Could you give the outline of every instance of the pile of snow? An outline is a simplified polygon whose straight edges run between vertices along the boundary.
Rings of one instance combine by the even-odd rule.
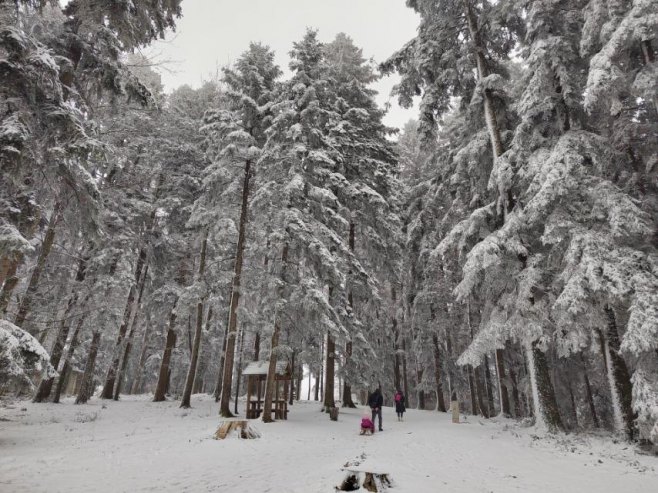
[[[45,377],[50,378],[57,375],[50,362],[48,353],[35,338],[25,331],[13,324],[5,320],[0,320],[0,397],[4,394],[17,394],[33,391],[35,384]]]

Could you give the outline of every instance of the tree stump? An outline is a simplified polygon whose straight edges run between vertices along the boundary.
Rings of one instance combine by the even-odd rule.
[[[338,419],[339,409],[338,407],[332,407],[330,408],[329,409],[329,414],[330,420],[335,421],[339,420]]]
[[[335,488],[339,491],[357,491],[363,488],[364,490],[376,493],[380,493],[386,491],[393,484],[386,473],[366,471],[359,469],[343,469],[348,471],[348,475],[339,486]]]
[[[215,433],[214,438],[218,440],[224,439],[231,434],[235,434],[238,438],[251,439],[260,438],[260,433],[255,427],[251,426],[247,420],[228,420],[221,422],[219,427]]]
[[[371,492],[380,492],[384,491],[387,487],[391,485],[390,481],[387,474],[381,474],[366,472],[365,475],[365,479],[363,483],[363,488]]]
[[[459,412],[459,405],[458,401],[454,400],[451,402],[452,418],[452,423],[459,423],[460,421]]]

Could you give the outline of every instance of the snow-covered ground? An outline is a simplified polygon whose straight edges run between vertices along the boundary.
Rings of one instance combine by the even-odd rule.
[[[538,437],[532,428],[521,428],[511,421],[486,421],[470,418],[466,424],[451,424],[448,414],[410,410],[401,423],[390,408],[384,409],[384,432],[369,436],[359,436],[359,424],[363,409],[342,410],[338,422],[331,422],[315,402],[294,403],[287,421],[267,425],[254,421],[263,438],[246,441],[233,436],[219,441],[212,438],[218,424],[217,405],[205,395],[193,396],[194,409],[180,410],[177,402],[153,403],[146,397],[124,397],[120,402],[92,400],[87,406],[74,406],[70,400],[58,405],[21,402],[0,409],[0,492],[130,492],[134,491],[245,492],[330,492],[345,479],[344,464],[358,464],[357,469],[388,473],[394,484],[390,492],[590,492],[658,492],[658,458],[637,454],[631,446],[596,437]]]

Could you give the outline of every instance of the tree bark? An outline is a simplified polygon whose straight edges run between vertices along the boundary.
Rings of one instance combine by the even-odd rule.
[[[295,392],[296,375],[295,372],[296,369],[295,364],[295,352],[293,349],[291,360],[291,371],[292,373],[291,378],[290,391],[288,395],[288,403],[289,405],[293,405],[293,395]],[[298,388],[297,391],[298,393]]]
[[[319,376],[319,383],[320,395],[318,400],[322,400],[324,403],[324,370],[325,346],[324,337],[322,337],[320,348],[320,368],[318,378]]]
[[[352,399],[352,392],[349,377],[345,371],[344,376],[342,396],[342,406],[349,408],[356,408],[356,406]],[[351,253],[354,254],[355,248],[355,224],[351,220],[349,228],[348,246]],[[348,371],[352,354],[352,341],[350,340],[346,342],[345,359],[345,363],[344,368]],[[351,287],[348,293],[348,303],[354,318],[354,306],[353,295]],[[350,270],[349,274],[352,275],[352,271]]]
[[[301,361],[300,361],[297,366],[297,373],[296,390],[295,397],[297,401],[301,401],[301,390],[303,378],[303,366]]]
[[[203,322],[204,304],[204,299],[202,296],[197,303],[196,324],[191,354],[190,363],[188,370],[183,394],[180,407],[187,408],[191,406],[191,397],[197,370],[199,351],[201,342]],[[208,231],[204,231],[201,247],[198,277],[198,281],[202,283],[205,271]]]
[[[583,373],[586,392],[587,399],[589,407],[593,422],[595,428],[600,428],[600,424],[598,416],[596,410],[593,397],[589,378],[586,369],[584,369]]]
[[[236,381],[236,386],[234,404],[234,414],[238,415],[238,402],[240,389],[240,385],[242,376],[242,364],[244,348],[244,340],[246,329],[243,324],[242,328],[240,332],[240,341],[238,350],[239,360],[238,358]]]
[[[311,400],[311,396],[312,378],[312,372],[309,366],[309,383],[307,396],[307,400],[309,401]],[[316,398],[315,400],[317,400]]]
[[[275,384],[276,386],[276,374],[277,352],[281,328],[281,315],[275,311],[275,321],[271,341],[268,371],[265,388],[265,393],[263,401],[262,421],[266,423],[272,422],[272,403]],[[281,258],[280,278],[281,282],[278,288],[278,299],[282,300],[284,296],[284,288],[286,275],[289,244],[286,242],[283,247]]]
[[[530,350],[530,354],[531,358],[529,362],[530,371],[534,373],[535,384],[538,395],[538,400],[535,404],[535,415],[539,425],[543,420],[550,431],[559,430],[564,431],[564,427],[557,404],[553,385],[551,381],[546,356],[537,346],[537,342],[532,342]]]
[[[200,393],[204,392],[205,384],[205,375],[208,362],[207,349],[205,352],[200,350],[199,355],[199,360],[193,389],[193,393]],[[209,307],[207,313],[204,332],[207,334],[210,329],[210,324],[212,319],[213,311],[212,307]],[[206,355],[204,358],[204,353]]]
[[[485,381],[487,397],[488,407],[488,416],[490,417],[495,414],[495,407],[492,386],[492,380],[489,362],[489,358],[485,355],[484,361],[485,377]]]
[[[148,273],[148,264],[145,268],[139,284],[139,292],[135,308],[135,312],[132,317],[130,328],[126,341],[120,367],[116,378],[116,382],[113,397],[114,401],[118,400],[120,395],[123,381],[132,349],[132,343],[136,326],[140,311],[145,283]]]
[[[169,377],[169,366],[172,352],[175,346],[177,337],[174,328],[177,315],[176,312],[176,302],[175,302],[169,317],[168,329],[166,337],[165,347],[163,353],[159,375],[154,396],[153,402],[160,402],[165,400],[165,395],[168,387]]]
[[[75,403],[76,404],[83,404],[87,402],[93,393],[93,387],[95,364],[101,337],[100,331],[95,331],[93,333],[88,356],[86,363],[82,381]]]
[[[476,415],[478,414],[478,407],[476,395],[475,383],[473,374],[474,370],[470,365],[467,369],[468,375],[469,389],[470,393],[471,409],[471,414]]]
[[[473,51],[475,56],[478,79],[480,82],[489,75],[484,54],[486,49],[480,35],[480,30],[478,26],[478,22],[472,8],[470,0],[463,0],[464,9],[473,45]],[[483,90],[483,104],[486,124],[488,129],[494,157],[495,159],[502,155],[504,151],[499,127],[493,102],[493,97],[489,89]]]
[[[501,409],[502,414],[506,417],[511,417],[509,398],[507,386],[505,383],[506,374],[505,376],[504,352],[502,348],[495,351],[495,359],[499,393],[500,397]]]
[[[55,403],[59,403],[60,401],[61,394],[64,388],[64,384],[68,376],[68,374],[71,368],[70,362],[79,344],[79,336],[86,316],[82,315],[78,321],[66,354],[64,360],[64,364],[59,377],[52,402]]]
[[[148,338],[150,334],[151,322],[150,313],[147,313],[144,331],[142,338],[140,357],[135,372],[135,376],[132,383],[130,393],[134,394],[138,393],[141,387],[143,371],[146,361],[148,345]]]
[[[635,434],[634,421],[636,417],[632,407],[632,385],[628,368],[624,360],[620,354],[620,342],[615,314],[611,307],[606,306],[605,310],[608,321],[606,333],[604,338],[606,362],[606,366],[615,414],[616,428],[621,432],[625,432],[629,440],[632,440]]]
[[[403,353],[401,358],[402,368],[402,377],[404,389],[404,396],[410,396],[409,391],[408,379],[407,368],[407,362],[406,353],[407,355],[406,346],[406,339],[402,335],[402,349]]]
[[[401,364],[399,350],[399,332],[397,327],[398,323],[397,318],[397,293],[395,287],[391,286],[391,298],[393,310],[392,323],[392,331],[394,338],[394,384],[396,391],[401,389]]]
[[[240,297],[241,275],[245,245],[246,229],[248,218],[248,210],[249,184],[251,176],[251,160],[245,161],[245,169],[242,193],[241,213],[240,218],[236,256],[229,309],[229,314],[227,336],[227,341],[223,373],[222,392],[220,403],[220,414],[224,417],[231,417],[232,415],[229,408],[233,371],[235,344],[235,340],[237,328],[238,308]]]
[[[441,360],[440,347],[438,337],[436,333],[432,335],[434,350],[434,359],[435,373],[434,373],[436,389],[437,401],[437,410],[441,412],[447,412],[443,393],[443,389],[441,375]]]
[[[71,310],[75,304],[77,296],[75,295],[70,297],[51,351],[50,358],[51,365],[57,370],[64,350],[70,329],[70,323],[69,319]],[[49,398],[55,378],[46,378],[42,379],[33,400],[36,403],[44,402]],[[59,376],[61,380],[62,375]]]
[[[417,403],[417,409],[421,410],[425,410],[425,393],[422,388],[418,390],[417,395],[418,402]],[[424,372],[423,368],[416,365],[416,369],[417,385],[420,386],[422,385],[422,380]]]
[[[329,412],[329,409],[335,407],[334,393],[335,371],[335,342],[329,333],[327,333],[326,352],[326,369],[325,374],[324,397],[323,405],[325,412]]]
[[[26,291],[21,299],[15,319],[14,324],[19,327],[22,327],[29,313],[34,296],[38,288],[40,277],[46,264],[46,261],[51,251],[54,241],[58,224],[61,218],[62,206],[61,202],[57,201],[54,206],[41,247],[36,264],[31,274]],[[30,330],[30,334],[35,335],[34,330]]]
[[[570,402],[572,410],[572,415],[574,422],[573,428],[576,429],[579,427],[578,421],[577,406],[570,379],[567,379],[566,384],[568,392],[569,392]]]
[[[118,372],[121,355],[121,351],[123,344],[133,312],[133,307],[137,290],[141,288],[140,283],[146,280],[142,278],[142,270],[144,267],[147,253],[145,248],[141,248],[139,252],[135,270],[135,274],[134,281],[131,285],[125,307],[122,323],[119,329],[113,352],[113,358],[108,369],[103,390],[101,394],[101,398],[106,399],[112,399],[114,396],[114,389],[117,370]]]
[[[488,406],[486,405],[485,400],[486,395],[485,394],[486,391],[483,384],[481,372],[479,367],[475,367],[477,368],[473,368],[473,372],[475,380],[475,385],[477,401],[477,405],[479,409],[481,415],[485,418],[489,418]]]
[[[512,385],[512,399],[516,418],[519,418],[523,416],[521,399],[519,393],[516,373],[512,364],[509,369],[510,378]]]
[[[227,347],[228,329],[228,318],[224,328],[224,333],[222,342],[222,346],[218,368],[216,382],[215,386],[214,393],[215,402],[219,402],[221,397],[223,384],[224,367],[226,351]]]

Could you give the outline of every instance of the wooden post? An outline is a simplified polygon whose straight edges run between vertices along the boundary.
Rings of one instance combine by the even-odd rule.
[[[247,419],[254,418],[251,414],[250,407],[252,388],[253,390],[253,380],[252,375],[248,375],[247,378],[247,391],[246,406],[246,410],[245,414]]]

